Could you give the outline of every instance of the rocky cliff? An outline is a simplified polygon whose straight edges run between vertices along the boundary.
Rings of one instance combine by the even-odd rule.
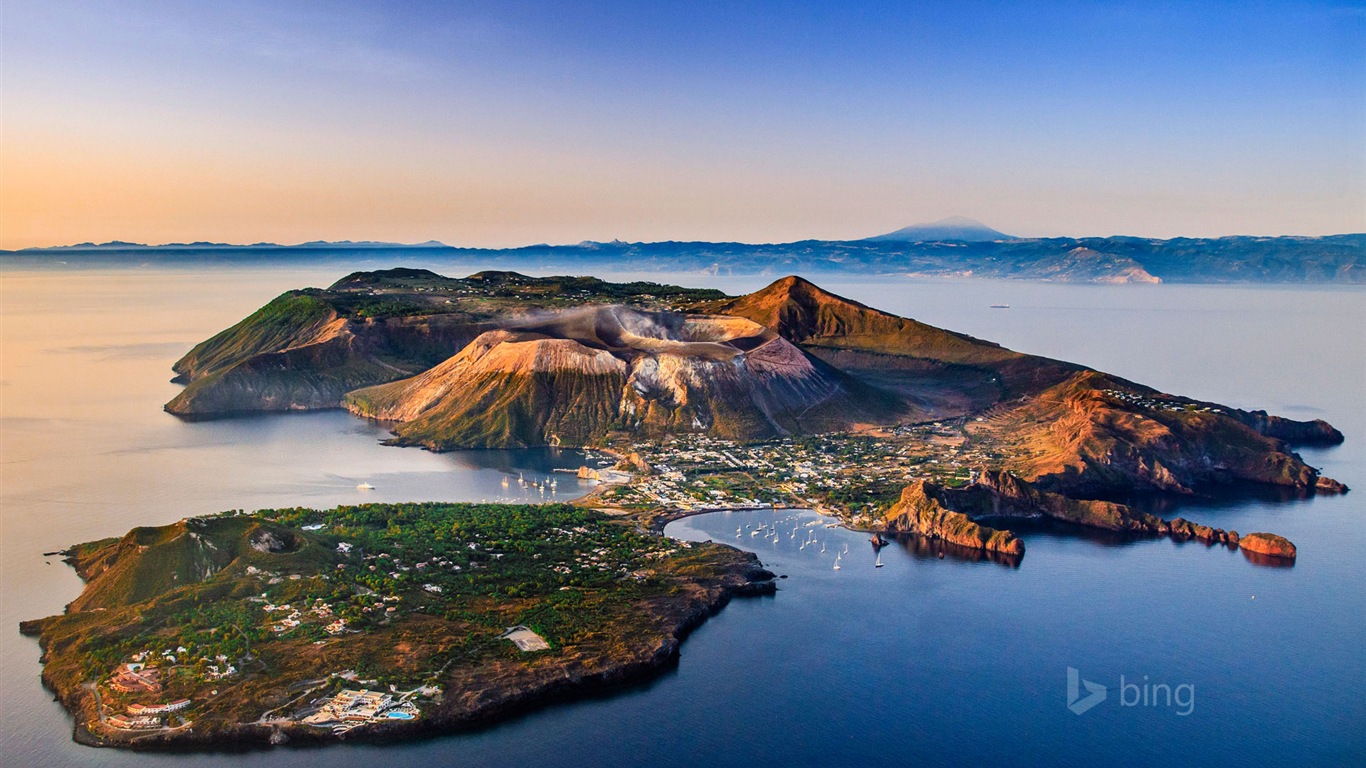
[[[957,489],[922,480],[910,484],[880,522],[880,529],[896,533],[906,533],[946,541],[958,546],[1011,555],[1023,555],[1024,545],[1009,529],[1011,519],[1045,519],[1083,527],[1136,535],[1167,536],[1179,540],[1194,539],[1211,545],[1222,544],[1262,555],[1291,559],[1295,558],[1295,546],[1280,536],[1258,533],[1240,537],[1238,533],[1195,523],[1181,518],[1166,520],[1111,501],[1072,498],[1044,490],[1006,471],[976,471],[970,484]]]
[[[1307,492],[1319,487],[1319,475],[1281,440],[1260,433],[1230,409],[1160,394],[1153,390],[1092,371],[1078,372],[1033,398],[998,410],[977,430],[1004,436],[1012,447],[1007,466],[1041,487],[1084,495],[1107,495],[1142,489],[1188,494],[1201,487],[1250,483],[1281,486]]]

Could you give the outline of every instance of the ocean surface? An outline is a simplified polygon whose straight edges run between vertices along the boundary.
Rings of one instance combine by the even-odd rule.
[[[1301,451],[1307,461],[1359,491],[1282,503],[1264,499],[1184,504],[1180,515],[1226,529],[1279,532],[1296,543],[1301,555],[1293,568],[1263,568],[1224,548],[1154,539],[1124,543],[1028,530],[1026,555],[1018,567],[960,560],[896,542],[876,553],[861,534],[823,527],[812,512],[721,512],[675,521],[668,534],[752,548],[782,579],[777,596],[736,600],[684,642],[679,665],[655,681],[597,699],[550,707],[487,730],[400,745],[281,749],[251,755],[252,764],[280,766],[437,765],[633,766],[1024,765],[1366,765],[1366,320],[1366,290],[1340,287],[1100,286],[984,281],[854,280],[817,276],[818,284],[864,303],[1031,352],[1081,362],[1167,391],[1298,418],[1326,418],[1348,435],[1342,447]],[[405,500],[541,500],[501,480],[520,471],[530,479],[584,460],[574,451],[470,452],[443,454],[381,446],[384,429],[337,411],[186,423],[160,411],[176,390],[169,365],[189,348],[289,288],[328,285],[348,271],[334,267],[0,271],[0,715],[0,765],[233,765],[241,755],[134,755],[71,743],[70,720],[40,686],[37,643],[16,633],[19,620],[58,613],[82,588],[74,572],[44,551],[218,510]],[[629,276],[743,292],[765,285],[769,278],[681,274]],[[1107,690],[1102,702],[1082,684],[1069,710],[1068,671]],[[759,523],[780,525],[778,541],[746,534]],[[558,474],[561,500],[585,490]],[[430,265],[457,276],[486,265]]]

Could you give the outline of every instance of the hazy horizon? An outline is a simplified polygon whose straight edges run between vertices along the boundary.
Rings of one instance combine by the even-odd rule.
[[[82,247],[109,247],[116,250],[118,245],[153,248],[186,246],[246,248],[259,246],[292,248],[313,245],[335,245],[415,247],[446,247],[456,249],[485,249],[494,250],[543,247],[565,247],[588,243],[624,242],[630,244],[646,244],[668,242],[732,242],[744,245],[782,245],[801,241],[795,240],[739,241],[708,241],[695,238],[672,238],[665,240],[643,240],[631,241],[614,238],[597,237],[573,242],[528,242],[494,246],[441,241],[433,238],[410,242],[384,241],[367,238],[352,240],[328,240],[316,238],[294,242],[278,242],[255,240],[238,242],[190,241],[138,242],[116,238],[104,242],[85,241],[32,246],[0,250],[5,251],[78,249]],[[1208,239],[1232,237],[1328,237],[1366,234],[1366,225],[1359,231],[1328,232],[1320,234],[1285,233],[1275,235],[1236,233],[1201,236]],[[1067,234],[1027,236],[1008,233],[1007,239],[1024,240],[1046,238],[1066,238],[1151,237],[1118,232],[1098,235],[1077,235]],[[804,240],[831,242],[856,242],[875,239],[876,235],[845,238],[810,237]],[[935,225],[937,221],[912,224],[904,228]],[[1163,238],[1151,238],[1161,240],[1190,237],[1186,235],[1174,235]],[[946,221],[962,217],[946,217]]]
[[[346,2],[175,7],[151,0],[91,2],[13,0],[5,5],[0,249],[101,242],[380,240],[496,247],[589,240],[778,242],[859,239],[957,213],[1017,236],[1131,236],[1318,235],[1366,230],[1366,7],[1351,3],[1183,4],[902,4],[600,5]]]

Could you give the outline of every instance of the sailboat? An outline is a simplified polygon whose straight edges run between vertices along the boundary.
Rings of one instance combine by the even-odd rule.
[[[836,560],[833,567],[833,570],[840,570],[841,568],[840,561],[843,553],[838,553]]]
[[[885,565],[881,562],[880,552],[879,552],[876,559],[874,564],[876,568],[880,568]]]

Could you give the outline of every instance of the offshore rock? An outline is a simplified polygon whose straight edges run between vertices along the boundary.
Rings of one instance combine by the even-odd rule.
[[[1297,552],[1295,545],[1283,537],[1270,533],[1256,532],[1244,535],[1238,542],[1243,550],[1267,557],[1289,560],[1296,560]]]

